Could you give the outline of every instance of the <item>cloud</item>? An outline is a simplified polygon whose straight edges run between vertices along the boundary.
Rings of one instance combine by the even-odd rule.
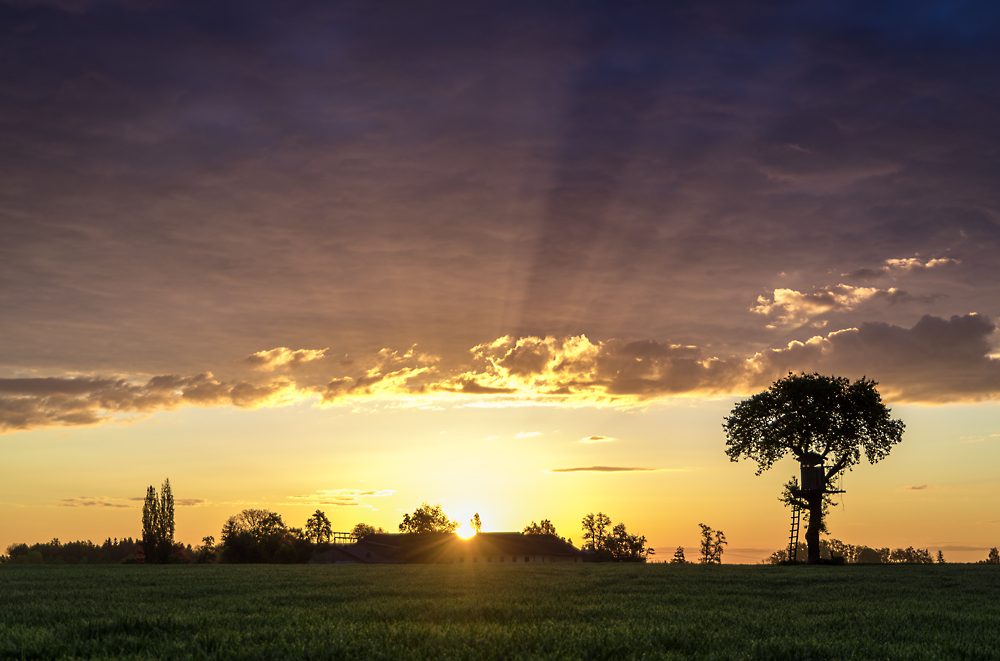
[[[596,436],[592,436],[581,438],[578,442],[580,443],[589,444],[607,442],[612,442],[618,440],[612,437],[602,436],[598,436],[594,435]]]
[[[674,396],[733,396],[759,391],[789,372],[816,372],[877,380],[883,396],[892,401],[935,403],[1000,399],[1000,359],[992,353],[996,327],[986,316],[973,313],[946,319],[925,314],[910,329],[881,322],[870,322],[755,352],[748,356],[717,357],[701,347],[649,340],[591,340],[585,336],[502,338],[473,347],[471,364],[445,363],[412,347],[404,353],[387,349],[341,364],[327,366],[335,374],[307,372],[281,375],[263,374],[254,369],[247,378],[220,379],[208,372],[188,376],[162,375],[139,381],[112,377],[26,378],[0,379],[0,432],[49,427],[91,425],[115,419],[186,406],[234,406],[240,408],[275,406],[310,400],[322,405],[388,400],[399,406],[437,406],[450,399],[464,406],[585,405],[635,406]],[[590,436],[580,443],[611,442],[613,437]],[[478,390],[463,389],[465,383],[481,384]],[[519,432],[521,438],[541,432]]]
[[[816,336],[805,342],[793,342],[783,349],[760,352],[749,361],[751,369],[760,371],[759,386],[767,383],[775,374],[802,371],[838,374],[858,378],[865,375],[878,381],[883,396],[894,401],[934,403],[992,400],[1000,397],[1000,361],[991,355],[991,344],[996,327],[987,317],[973,313],[948,319],[925,315],[910,329],[879,322],[867,322],[855,328],[832,332],[824,337]]]
[[[960,260],[952,258],[938,258],[927,260],[922,260],[917,257],[912,258],[887,259],[883,268],[891,272],[896,271],[913,272],[944,268],[955,266],[961,263]]]
[[[936,488],[926,484],[921,485],[901,487],[896,490],[900,491],[915,491],[926,490],[930,488]]]
[[[595,343],[585,336],[559,337],[524,337],[516,339],[506,336],[473,348],[472,353],[476,364],[473,369],[453,377],[447,377],[428,387],[432,390],[453,392],[452,383],[470,380],[515,394],[582,402],[609,402],[626,398],[646,399],[651,397],[698,392],[702,394],[728,391],[743,368],[739,361],[727,362],[707,355],[697,347],[646,340],[630,341],[613,339]]]
[[[421,380],[434,371],[434,366],[440,359],[436,356],[420,352],[413,346],[404,353],[385,348],[369,358],[361,365],[350,365],[364,369],[363,373],[335,378],[329,381],[321,391],[323,403],[331,403],[346,399],[377,395],[418,394],[424,392],[425,387]]]
[[[518,432],[515,436],[515,438],[523,438],[539,436],[541,435],[541,432]]]
[[[650,472],[664,470],[656,468],[632,467],[600,466],[592,466],[588,467],[580,467],[556,469],[550,469],[550,472],[560,473],[577,472]]]
[[[272,370],[284,366],[294,368],[306,363],[322,359],[329,349],[315,350],[302,349],[293,351],[285,347],[279,347],[271,350],[255,352],[243,360],[255,369],[264,370]]]
[[[372,498],[378,498],[392,496],[396,490],[376,489],[334,489],[330,490],[317,490],[313,494],[298,496],[286,496],[295,505],[322,506],[355,507],[371,508],[373,506],[366,503],[363,499]]]
[[[59,507],[87,507],[117,509],[132,509],[137,508],[140,506],[127,503],[115,502],[123,500],[132,500],[127,499],[93,496],[81,496],[74,498],[61,499],[57,501]]]
[[[281,378],[264,382],[222,381],[207,372],[191,376],[167,375],[153,377],[142,383],[118,378],[83,377],[63,378],[26,378],[0,379],[0,431],[24,430],[42,427],[94,425],[119,416],[174,409],[184,406],[235,406],[241,408],[278,405],[295,401],[303,396],[291,381]]]
[[[905,302],[913,299],[906,292],[893,288],[883,290],[875,288],[857,287],[841,284],[831,287],[821,288],[813,292],[804,293],[789,289],[775,289],[770,299],[762,295],[758,297],[756,305],[751,308],[752,312],[768,317],[771,321],[767,328],[787,326],[801,326],[811,323],[821,326],[825,325],[827,321],[815,322],[816,318],[831,313],[845,312],[853,310],[863,303],[878,299],[891,303]]]
[[[57,501],[59,507],[88,507],[118,509],[137,509],[141,507],[140,503],[145,502],[145,497],[135,497],[123,498],[100,496],[78,496],[80,497],[61,499]],[[174,498],[174,505],[178,507],[195,507],[207,504],[207,500],[188,498]]]
[[[959,259],[951,258],[936,258],[924,260],[918,257],[910,258],[895,258],[885,260],[884,264],[876,269],[864,268],[843,275],[865,280],[900,274],[927,272],[933,270],[938,271],[957,266],[962,263]]]

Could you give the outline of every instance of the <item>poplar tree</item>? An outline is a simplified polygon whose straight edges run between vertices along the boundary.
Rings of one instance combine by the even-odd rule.
[[[158,559],[160,563],[167,563],[169,559],[174,543],[175,524],[174,519],[174,502],[168,477],[162,483],[159,505],[159,517]]]
[[[158,543],[158,538],[160,526],[159,521],[160,510],[158,505],[156,491],[151,484],[148,488],[143,508],[142,528],[143,532],[142,543],[143,553],[147,562],[155,562],[155,556]]]
[[[149,485],[143,507],[143,517],[142,521],[143,531],[142,545],[146,563],[155,563],[164,564],[168,562],[174,542],[175,525],[174,520],[174,502],[168,478],[164,480],[159,498],[153,485]]]

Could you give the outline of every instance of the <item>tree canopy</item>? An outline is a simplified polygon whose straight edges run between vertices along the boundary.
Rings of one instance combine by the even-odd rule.
[[[540,523],[536,523],[533,519],[530,524],[523,529],[522,534],[529,535],[549,535],[558,536],[554,525],[549,519],[543,519]]]
[[[620,523],[613,527],[610,534],[607,529],[611,524],[611,518],[600,511],[597,514],[590,513],[583,518],[581,524],[584,531],[584,549],[594,551],[596,561],[633,562],[645,562],[649,556],[655,554],[655,550],[647,546],[646,537],[629,533],[624,523]]]
[[[873,464],[888,456],[892,446],[900,442],[905,425],[902,421],[890,419],[890,411],[882,402],[874,381],[863,378],[853,383],[842,377],[788,373],[787,377],[777,381],[767,390],[737,404],[723,425],[727,438],[727,454],[733,462],[745,457],[758,463],[758,475],[789,453],[801,460],[814,453],[825,459],[832,458],[832,464],[826,474],[828,480],[845,469],[849,469],[860,461],[862,450],[869,462]]]
[[[333,535],[331,522],[321,510],[317,509],[314,514],[307,519],[306,528],[306,536],[308,540],[314,543],[328,543]]]
[[[371,535],[388,532],[381,527],[377,527],[363,522],[360,522],[353,527],[350,534],[355,539],[362,539]]]
[[[431,507],[425,502],[411,514],[405,514],[398,528],[400,533],[455,532],[460,525],[458,521],[451,520],[443,511],[439,503]]]

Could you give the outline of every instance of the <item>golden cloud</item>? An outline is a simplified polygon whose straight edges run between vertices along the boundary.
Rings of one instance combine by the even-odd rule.
[[[362,500],[366,498],[376,498],[392,496],[396,491],[385,489],[334,489],[330,490],[317,490],[312,494],[286,497],[295,505],[321,506],[356,507],[373,507]]]
[[[594,405],[633,406],[676,396],[745,395],[762,389],[789,372],[815,372],[876,379],[886,400],[901,402],[946,402],[992,400],[1000,397],[1000,360],[993,352],[995,326],[987,317],[975,313],[946,319],[924,315],[911,329],[873,321],[749,355],[716,357],[695,346],[647,340],[591,340],[585,336],[500,338],[471,348],[471,365],[443,364],[438,357],[416,351],[415,346],[404,352],[384,349],[367,357],[325,365],[335,373],[307,371],[276,375],[253,369],[244,378],[221,379],[208,372],[189,376],[163,375],[136,382],[127,379],[97,377],[0,379],[0,431],[97,424],[112,419],[187,406],[257,408],[310,400],[322,405],[392,399],[400,406],[430,406],[451,398],[465,405],[511,406],[536,405]],[[612,440],[594,435],[581,443]]]
[[[325,352],[330,349],[314,350],[302,349],[294,351],[285,347],[279,347],[274,349],[254,353],[244,359],[245,363],[258,370],[273,370],[280,367],[296,368],[306,363],[316,361],[325,357]]]
[[[761,295],[750,311],[771,318],[768,328],[795,326],[801,326],[811,323],[820,327],[826,325],[826,321],[815,321],[817,317],[830,313],[851,311],[863,303],[877,298],[892,302],[899,302],[911,299],[907,293],[895,288],[881,289],[866,287],[853,287],[842,283],[831,287],[821,288],[809,293],[803,293],[790,289],[776,288],[769,299]]]

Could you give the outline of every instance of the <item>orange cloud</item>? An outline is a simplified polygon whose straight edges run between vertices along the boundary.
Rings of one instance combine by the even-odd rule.
[[[842,283],[831,287],[825,287],[809,293],[804,293],[789,289],[775,289],[769,299],[764,296],[759,296],[752,312],[768,317],[771,321],[767,328],[812,324],[822,327],[827,321],[816,322],[816,318],[829,313],[844,312],[849,311],[870,300],[881,299],[891,303],[903,302],[913,299],[905,292],[895,288],[883,289],[864,287],[853,287]]]
[[[162,375],[139,381],[100,377],[0,379],[0,432],[59,426],[90,425],[125,416],[189,406],[235,406],[241,408],[273,406],[311,399],[323,405],[390,397],[423,407],[447,398],[480,405],[521,405],[526,404],[631,406],[674,396],[744,395],[763,389],[788,372],[815,372],[876,379],[886,400],[901,402],[946,402],[992,400],[1000,397],[1000,359],[993,352],[995,325],[986,317],[975,313],[946,319],[925,315],[910,329],[873,321],[749,355],[716,357],[699,347],[648,340],[591,340],[585,336],[500,338],[471,348],[471,365],[442,364],[439,357],[419,352],[413,347],[403,353],[387,349],[359,359],[320,363],[333,372],[313,369],[277,376],[253,368],[245,378],[221,379],[208,372],[190,376]],[[580,442],[600,442],[612,439],[593,436]],[[279,353],[279,360],[299,352]]]
[[[373,507],[362,500],[366,498],[376,498],[392,496],[396,491],[385,489],[335,489],[331,490],[317,490],[313,494],[298,496],[288,496],[287,498],[297,505],[319,506],[366,507]]]
[[[301,349],[294,351],[285,347],[279,347],[271,350],[257,352],[245,358],[244,362],[259,370],[273,370],[279,367],[295,368],[305,363],[319,360],[325,357],[325,352],[330,349],[314,350]]]

